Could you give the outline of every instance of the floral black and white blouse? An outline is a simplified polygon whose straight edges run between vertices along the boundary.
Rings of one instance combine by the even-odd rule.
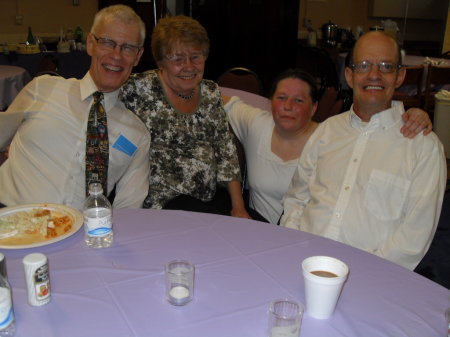
[[[166,96],[156,70],[152,70],[138,74],[133,74],[121,90],[121,98],[127,108],[134,112],[145,124],[151,135],[150,156],[150,186],[148,195],[144,203],[144,208],[162,208],[168,201],[181,194],[189,195],[205,202],[211,200],[215,193],[217,182],[225,183],[235,180],[240,180],[240,174],[236,151],[231,132],[228,125],[226,114],[221,103],[221,95],[217,85],[213,82],[208,80],[201,80],[201,99],[196,111],[192,114],[188,114],[178,111],[171,105]]]

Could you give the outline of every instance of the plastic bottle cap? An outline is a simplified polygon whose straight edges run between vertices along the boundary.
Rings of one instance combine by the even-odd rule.
[[[90,183],[89,186],[89,193],[95,195],[100,194],[104,193],[103,192],[102,184],[94,182],[96,183]]]

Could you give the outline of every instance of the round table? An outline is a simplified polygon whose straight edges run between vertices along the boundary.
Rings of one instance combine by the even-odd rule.
[[[279,298],[290,298],[305,304],[301,266],[302,259],[314,255],[333,256],[346,262],[351,270],[335,312],[328,320],[320,320],[304,315],[300,337],[405,336],[411,337],[446,336],[447,328],[444,312],[450,305],[450,291],[443,287],[411,271],[375,256],[343,244],[299,231],[246,219],[179,211],[132,209],[115,210],[113,218],[115,240],[112,247],[103,249],[88,248],[84,243],[82,230],[62,241],[47,246],[28,249],[2,250],[6,257],[9,279],[12,286],[17,331],[15,337],[81,337],[85,336],[132,337],[266,337],[269,301]],[[23,257],[31,252],[40,252],[48,255],[50,272],[52,299],[50,303],[41,307],[28,306],[22,261]],[[174,259],[187,259],[196,266],[194,300],[185,306],[175,308],[165,300],[164,264]]]
[[[30,80],[30,76],[27,71],[23,68],[15,66],[4,65],[0,65],[0,111],[5,110],[12,102],[16,96],[20,91],[28,82]]]

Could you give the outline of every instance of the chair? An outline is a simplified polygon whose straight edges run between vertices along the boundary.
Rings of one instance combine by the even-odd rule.
[[[427,76],[424,96],[424,110],[428,112],[434,108],[434,96],[439,90],[441,86],[446,84],[450,84],[450,67],[434,66],[430,64],[428,67],[428,71]]]
[[[443,54],[441,54],[440,58],[450,59],[450,51],[448,51],[444,52]]]
[[[424,71],[424,65],[419,66],[408,66],[404,67],[406,72],[404,80],[401,87],[397,89],[394,93],[393,99],[398,100],[403,102],[405,108],[416,107],[423,107],[423,102],[422,83]]]
[[[450,277],[449,279],[450,271],[450,188],[445,193],[437,229],[428,251],[414,271],[449,289],[450,289]]]
[[[323,92],[318,102],[317,110],[312,119],[317,122],[322,122],[330,116],[330,113],[338,97],[338,91],[333,87],[328,87],[323,89]]]
[[[38,67],[37,73],[36,73],[35,77],[43,75],[60,76],[58,72],[58,68],[59,62],[57,58],[57,57],[52,54],[47,54],[43,56],[39,62]]]
[[[347,104],[348,96],[346,92],[337,89],[331,86],[324,88],[319,100],[317,110],[312,119],[314,121],[320,123],[330,117],[340,113],[348,109],[351,104]]]
[[[225,71],[225,72],[218,77],[217,83],[222,87],[232,88],[241,90],[253,93],[259,95],[263,95],[263,89],[261,81],[257,74],[251,70],[246,68],[240,67],[235,67]]]

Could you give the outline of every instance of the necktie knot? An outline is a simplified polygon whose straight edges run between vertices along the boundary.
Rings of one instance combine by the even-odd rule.
[[[102,101],[103,99],[103,93],[99,91],[97,91],[93,93],[94,101],[94,103],[98,103]]]

